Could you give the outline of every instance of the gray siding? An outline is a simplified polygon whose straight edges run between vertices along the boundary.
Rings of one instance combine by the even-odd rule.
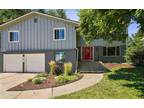
[[[127,44],[120,41],[113,41],[110,43],[102,39],[96,39],[89,44],[92,46],[117,46],[124,45]],[[85,40],[81,37],[77,37],[77,47],[83,46],[87,45],[86,44]]]
[[[3,54],[0,53],[0,72],[4,71],[3,70]]]
[[[71,62],[73,65],[73,71],[77,70],[76,69],[76,65],[77,59],[76,54],[76,50],[55,50],[51,51],[49,51],[46,53],[45,60],[46,65],[45,63],[46,67],[46,71],[49,71],[50,67],[49,69],[48,61],[49,63],[51,60],[55,60],[55,53],[59,51],[61,51],[65,53],[65,62]]]
[[[94,61],[98,61],[109,62],[125,62],[124,58],[126,47],[127,46],[123,45],[121,46],[120,47],[120,56],[112,56],[114,57],[107,56],[103,56],[103,46],[98,46],[94,47]],[[79,46],[79,61],[81,61],[81,49]]]
[[[12,26],[10,26],[5,29],[4,29],[1,31],[2,35],[2,51],[17,51],[34,50],[40,50],[57,49],[72,49],[76,48],[76,40],[75,25],[71,23],[67,22],[61,21],[43,16],[38,15],[26,19],[22,22],[16,24]],[[62,27],[66,28],[66,40],[53,41],[53,28],[59,28]],[[9,43],[8,40],[8,31],[10,31],[13,30],[19,31],[19,35],[20,41],[19,43]],[[34,18],[36,18],[38,19],[38,23],[34,23]]]

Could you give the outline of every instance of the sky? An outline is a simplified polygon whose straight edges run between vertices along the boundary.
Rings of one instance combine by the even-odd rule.
[[[79,18],[77,14],[79,12],[75,9],[66,9],[65,12],[66,10],[66,14],[68,18],[72,20],[79,21]],[[130,24],[130,26],[128,28],[128,33],[130,37],[131,35],[136,33],[138,30],[137,26],[139,25],[136,23],[132,23],[134,24]]]

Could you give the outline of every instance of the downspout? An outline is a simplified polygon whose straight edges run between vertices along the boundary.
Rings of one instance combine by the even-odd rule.
[[[77,47],[76,50],[76,54],[77,52],[76,57],[77,55],[76,60],[76,69],[75,73],[79,72],[78,71],[78,55],[79,51]]]

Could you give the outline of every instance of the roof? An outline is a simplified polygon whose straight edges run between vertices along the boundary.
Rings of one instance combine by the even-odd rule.
[[[0,28],[8,25],[17,21],[21,20],[26,17],[33,15],[33,14],[38,15],[45,16],[51,18],[52,18],[63,21],[71,23],[77,25],[79,25],[79,22],[77,21],[75,21],[67,19],[57,17],[45,14],[38,12],[33,11],[31,12],[26,14],[12,20],[4,23],[0,24]]]

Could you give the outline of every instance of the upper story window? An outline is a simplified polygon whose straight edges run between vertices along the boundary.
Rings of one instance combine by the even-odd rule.
[[[120,47],[118,46],[116,47],[103,47],[103,56],[120,56]]]
[[[19,42],[19,32],[17,31],[9,31],[9,42]]]
[[[65,40],[65,28],[54,28],[54,35],[53,33],[54,37],[54,40]]]

